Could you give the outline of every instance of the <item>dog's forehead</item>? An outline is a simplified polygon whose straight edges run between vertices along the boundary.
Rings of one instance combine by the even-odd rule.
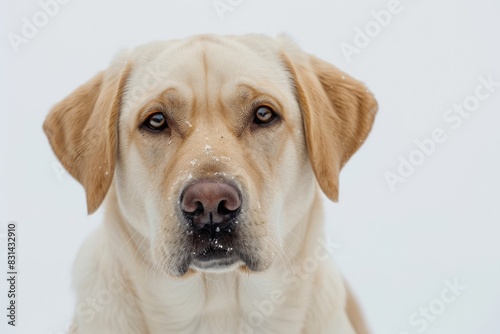
[[[208,35],[203,35],[180,41],[157,42],[137,48],[131,53],[133,67],[127,83],[127,88],[124,94],[125,107],[123,112],[126,114],[138,109],[167,89],[174,88],[188,98],[194,95],[216,96],[224,98],[223,94],[230,94],[243,85],[266,91],[271,91],[279,98],[288,99],[292,91],[292,85],[289,74],[282,63],[279,48],[275,40],[264,36],[238,36],[228,37]]]

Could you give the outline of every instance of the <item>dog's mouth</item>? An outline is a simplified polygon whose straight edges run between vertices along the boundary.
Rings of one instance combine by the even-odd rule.
[[[197,255],[193,256],[191,264],[191,268],[206,271],[226,271],[234,269],[237,265],[242,265],[243,263],[239,256],[235,252],[217,248],[210,247]]]
[[[233,271],[238,269],[247,272],[258,272],[266,269],[269,266],[268,259],[261,258],[259,250],[256,245],[249,244],[234,240],[224,242],[224,238],[220,239],[215,238],[205,242],[204,246],[191,244],[189,247],[184,247],[184,256],[178,258],[173,264],[177,270],[169,272],[176,276],[181,277],[191,271],[197,272],[217,273],[221,273]],[[189,253],[185,251],[190,249]]]
[[[205,272],[227,272],[235,270],[239,268],[246,269],[250,271],[260,271],[263,269],[257,259],[256,252],[256,248],[251,245],[246,243],[235,235],[231,237],[226,234],[222,234],[213,238],[206,239],[201,235],[194,232],[190,241],[190,245],[184,249],[190,249],[190,252],[185,254],[178,267],[178,275],[182,276],[191,269],[196,271]]]
[[[226,271],[234,268],[238,264],[242,265],[242,261],[236,248],[238,248],[235,244],[233,239],[229,240],[223,237],[221,238],[214,238],[209,240],[205,243],[198,244],[197,250],[191,252],[191,267],[194,269],[209,271]]]
[[[190,252],[188,256],[189,267],[193,269],[204,271],[226,271],[234,268],[236,264],[243,264],[238,249],[244,249],[241,244],[241,240],[238,227],[239,223],[235,216],[229,217],[226,221],[217,223],[212,221],[212,215],[210,215],[210,223],[201,224],[201,228],[196,222],[195,217],[184,217],[189,223],[190,228],[187,233]]]
[[[208,246],[205,250],[198,253],[194,253],[193,260],[204,262],[209,262],[214,260],[227,259],[236,257],[234,251],[232,247],[225,247],[221,245],[219,248],[216,243],[215,245]]]

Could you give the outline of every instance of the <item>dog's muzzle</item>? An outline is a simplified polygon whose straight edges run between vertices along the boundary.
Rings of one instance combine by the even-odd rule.
[[[239,261],[236,248],[238,240],[239,218],[242,205],[242,198],[240,190],[233,184],[224,180],[215,180],[206,179],[194,181],[183,190],[179,203],[183,218],[186,222],[187,234],[191,235],[191,258],[195,267],[208,268],[224,267]]]

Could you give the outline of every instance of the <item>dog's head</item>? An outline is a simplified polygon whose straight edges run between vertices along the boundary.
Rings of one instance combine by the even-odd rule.
[[[159,42],[140,47],[119,57],[110,68],[98,74],[54,107],[44,123],[44,128],[55,153],[65,167],[85,188],[89,213],[94,212],[102,203],[112,183],[116,194],[114,200],[123,219],[148,241],[153,261],[171,275],[182,276],[189,270],[231,270],[239,267],[257,271],[267,269],[283,250],[282,242],[300,220],[306,221],[316,185],[314,175],[323,192],[332,200],[337,200],[339,171],[363,142],[371,128],[377,108],[376,100],[361,83],[327,63],[298,49],[284,38],[275,39],[263,36],[249,35],[236,37],[198,36],[182,41]]]

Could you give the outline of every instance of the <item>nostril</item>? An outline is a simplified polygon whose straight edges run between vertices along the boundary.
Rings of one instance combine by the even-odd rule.
[[[181,203],[180,205],[183,212],[192,215],[202,214],[204,211],[204,207],[203,203],[199,200],[192,194],[189,193],[185,195],[187,196],[183,196],[180,202]]]
[[[204,209],[203,203],[199,201],[194,201],[196,202],[193,202],[188,205],[182,205],[181,208],[184,213],[191,215],[199,215],[203,214],[205,210]]]
[[[241,204],[241,200],[239,195],[235,188],[228,188],[229,191],[226,198],[225,199],[221,201],[226,209],[230,211],[235,211],[240,208]]]
[[[233,206],[228,206],[227,202],[228,201],[224,200],[220,202],[217,209],[217,212],[222,215],[230,214],[236,211],[239,207],[237,207],[233,209]]]
[[[189,213],[193,215],[200,215],[204,213],[204,208],[203,204],[199,201],[196,201],[195,203],[196,207],[194,211],[190,212]]]

